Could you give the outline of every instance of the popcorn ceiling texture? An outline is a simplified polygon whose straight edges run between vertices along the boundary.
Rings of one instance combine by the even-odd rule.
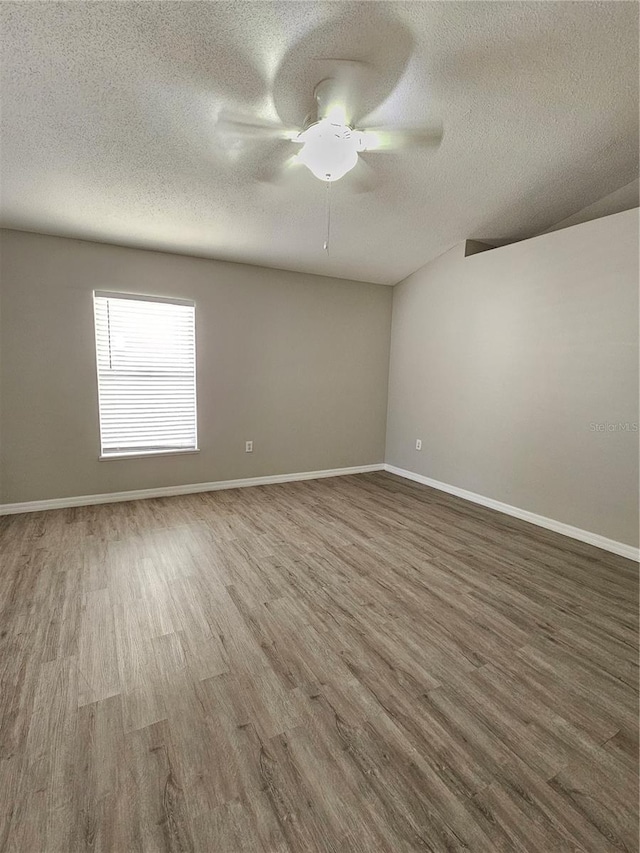
[[[226,3],[4,3],[0,4],[2,59],[2,224],[7,227],[376,282],[392,285],[464,238],[504,241],[536,235],[638,177],[638,4],[622,2]],[[300,125],[313,104],[311,95],[327,57],[369,60],[377,74],[362,96],[362,118],[371,124],[418,124],[436,116],[443,120],[446,135],[439,152],[411,151],[365,156],[374,173],[359,168],[333,187],[331,256],[323,253],[325,189],[304,169],[296,170],[279,185],[267,181],[272,169],[297,149],[285,142],[222,144],[213,132],[217,112],[223,108]]]

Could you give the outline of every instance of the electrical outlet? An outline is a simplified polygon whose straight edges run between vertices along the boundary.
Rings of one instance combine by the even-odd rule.
[[[250,440],[245,442],[245,452],[248,453],[252,453],[253,451],[253,441]]]
[[[422,449],[422,443],[421,439],[416,439],[415,448],[418,452],[419,451]]]

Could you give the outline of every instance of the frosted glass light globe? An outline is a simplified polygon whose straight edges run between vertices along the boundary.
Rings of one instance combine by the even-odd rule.
[[[296,141],[302,143],[302,149],[298,155],[298,161],[305,165],[319,180],[332,182],[341,178],[356,165],[358,160],[359,138],[353,134],[351,128],[345,125],[332,123],[328,118],[317,122],[299,135]]]

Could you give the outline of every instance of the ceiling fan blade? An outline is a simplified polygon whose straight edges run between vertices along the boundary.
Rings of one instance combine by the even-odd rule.
[[[316,62],[317,66],[326,68],[326,77],[316,86],[314,94],[317,104],[317,119],[329,118],[336,123],[350,125],[361,112],[361,104],[362,94],[366,89],[373,75],[373,68],[367,63],[355,60],[329,59]]]
[[[332,7],[330,15],[319,15],[317,23],[313,21],[317,4],[309,3],[308,27],[281,57],[270,87],[274,107],[279,118],[286,124],[302,126],[311,110],[316,119],[317,105],[312,96],[315,87],[323,80],[338,78],[347,106],[347,125],[362,126],[365,118],[386,101],[400,81],[414,50],[415,38],[411,28],[400,19],[390,3],[335,3],[325,4]],[[349,82],[341,80],[350,75]]]
[[[256,171],[254,177],[257,182],[264,184],[270,184],[274,186],[285,186],[298,171],[305,171],[302,166],[296,155],[292,155],[283,162],[278,163],[274,162],[268,165],[266,164],[261,168]]]
[[[358,158],[358,162],[354,168],[346,174],[343,180],[348,189],[355,194],[359,194],[371,192],[376,190],[380,183],[380,178],[379,171],[374,169],[361,155]]]
[[[299,135],[299,130],[294,128],[288,128],[276,122],[267,121],[254,116],[243,116],[223,111],[218,116],[215,126],[216,132],[221,135],[241,138],[294,140]]]
[[[441,122],[429,126],[417,127],[396,128],[392,126],[387,127],[369,128],[356,131],[361,137],[361,151],[376,152],[391,151],[410,147],[437,148],[441,143],[444,133]]]

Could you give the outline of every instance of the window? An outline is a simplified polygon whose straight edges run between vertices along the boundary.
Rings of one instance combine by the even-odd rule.
[[[195,307],[194,302],[94,291],[94,307],[101,445],[101,458],[107,458],[197,450],[195,362]]]

